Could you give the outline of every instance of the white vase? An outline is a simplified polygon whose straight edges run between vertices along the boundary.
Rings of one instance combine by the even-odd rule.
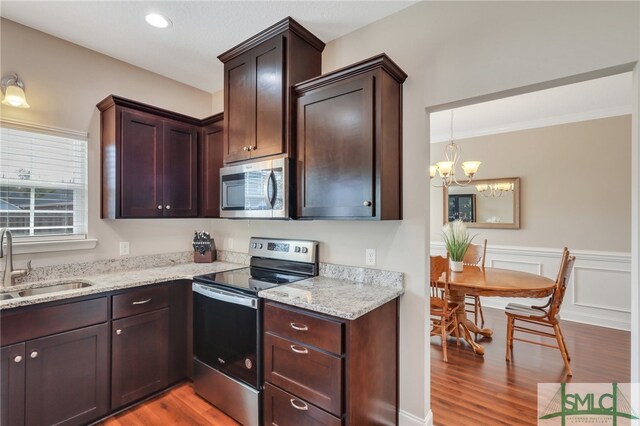
[[[463,270],[463,262],[461,261],[456,261],[450,260],[450,268],[451,272],[462,272]]]

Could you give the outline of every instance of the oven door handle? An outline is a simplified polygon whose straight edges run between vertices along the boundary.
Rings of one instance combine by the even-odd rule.
[[[192,289],[193,291],[207,297],[222,301],[244,306],[254,309],[258,309],[258,299],[252,297],[240,295],[215,288],[194,283],[193,282]]]

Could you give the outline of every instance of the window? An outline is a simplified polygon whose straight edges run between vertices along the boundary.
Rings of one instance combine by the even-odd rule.
[[[71,134],[39,128],[33,128],[27,125],[9,126],[3,122],[0,128],[0,227],[10,228],[17,240],[34,240],[87,238],[87,135]]]

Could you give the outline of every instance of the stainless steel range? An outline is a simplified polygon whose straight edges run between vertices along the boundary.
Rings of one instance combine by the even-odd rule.
[[[262,302],[258,297],[259,291],[305,279],[318,274],[318,243],[314,241],[261,238],[253,237],[250,241],[249,253],[251,257],[250,267],[223,272],[197,276],[193,278],[194,309],[194,390],[201,396],[244,425],[259,425],[261,421],[261,394],[263,386],[262,355]]]

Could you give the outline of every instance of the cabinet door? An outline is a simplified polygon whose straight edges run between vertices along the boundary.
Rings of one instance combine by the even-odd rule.
[[[210,124],[202,130],[200,142],[200,156],[199,206],[200,216],[217,218],[220,214],[220,170],[222,163],[224,137],[222,122]]]
[[[108,371],[109,367],[108,350],[108,324],[106,323],[26,342],[26,425],[76,425],[85,424],[108,413]]]
[[[249,147],[252,146],[254,135],[254,104],[252,76],[251,52],[248,52],[224,64],[225,77],[224,92],[225,96],[224,107],[225,132],[224,147],[224,163],[244,160],[250,157]]]
[[[163,165],[163,124],[162,119],[152,115],[123,109],[122,114],[120,166],[120,179],[119,183],[120,197],[120,217],[163,217],[163,197],[163,177],[162,173]]]
[[[375,201],[374,197],[376,182],[375,172],[374,103],[374,79],[371,75],[352,79],[346,83],[330,85],[311,91],[297,100],[297,153],[298,157],[297,170],[298,188],[297,213],[299,217],[352,217],[369,218],[375,215]]]
[[[113,409],[142,398],[167,386],[168,354],[168,308],[126,318],[112,322],[112,373],[111,400]]]
[[[261,44],[252,50],[252,79],[255,114],[255,132],[251,149],[251,157],[254,158],[277,154],[284,152],[284,130],[285,81],[283,73],[284,51],[284,39],[282,35]]]
[[[187,124],[165,120],[164,125],[163,164],[163,201],[165,217],[197,217],[197,150],[198,146],[197,129],[193,126]]]
[[[22,343],[14,345],[0,348],[0,424],[9,426],[20,425],[24,424],[25,406],[25,344]]]

